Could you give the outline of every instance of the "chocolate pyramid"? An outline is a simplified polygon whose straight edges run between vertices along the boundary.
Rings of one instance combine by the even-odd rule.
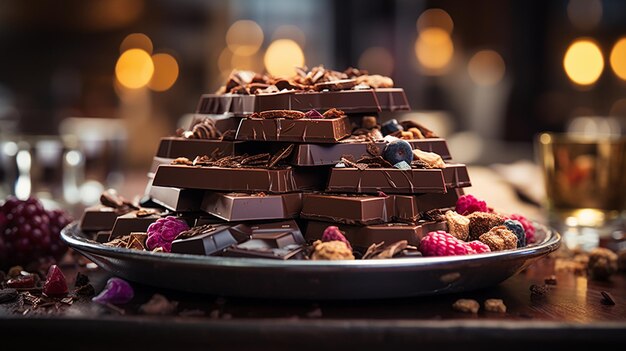
[[[465,165],[453,163],[445,141],[427,128],[413,121],[381,120],[380,112],[410,111],[403,89],[393,87],[390,79],[354,69],[338,72],[318,66],[309,71],[302,69],[291,79],[279,79],[243,71],[233,73],[227,83],[217,93],[202,95],[196,109],[196,117],[187,128],[160,140],[148,177],[145,194],[141,201],[128,201],[113,190],[103,193],[101,204],[85,210],[81,223],[82,230],[93,234],[95,239],[107,245],[153,250],[145,241],[147,228],[161,218],[173,218],[184,221],[190,229],[177,234],[170,247],[157,249],[179,253],[284,259],[310,259],[312,251],[311,244],[338,229],[348,241],[355,258],[371,257],[374,248],[379,253],[390,246],[394,257],[419,254],[418,247],[421,238],[430,231],[448,229],[448,222],[443,214],[454,207],[464,188],[471,185]]]

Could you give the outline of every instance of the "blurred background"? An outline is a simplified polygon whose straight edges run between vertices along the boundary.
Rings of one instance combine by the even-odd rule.
[[[611,0],[500,1],[320,0],[244,0],[222,1],[178,0],[69,0],[52,2],[6,1],[0,2],[0,136],[2,195],[17,193],[21,196],[34,192],[72,204],[96,202],[104,186],[141,189],[160,137],[170,135],[194,112],[201,94],[216,91],[233,69],[247,69],[275,74],[293,74],[291,67],[323,65],[339,71],[351,66],[392,77],[396,86],[404,88],[413,110],[399,118],[416,118],[446,138],[455,161],[504,170],[501,166],[533,160],[533,140],[539,131],[564,131],[575,122],[578,128],[618,130],[626,113],[626,1]],[[128,176],[134,172],[143,175],[135,180]]]

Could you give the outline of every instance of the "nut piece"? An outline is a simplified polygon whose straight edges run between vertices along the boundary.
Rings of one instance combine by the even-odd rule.
[[[352,252],[353,251],[348,248],[347,244],[341,241],[333,241],[323,242],[318,240],[313,243],[313,252],[311,256],[311,260],[351,260],[355,259],[355,258]]]
[[[502,313],[506,313],[507,308],[502,299],[486,299],[484,303],[484,307],[486,311],[493,312]]]
[[[420,160],[426,163],[432,168],[445,168],[446,166],[445,162],[442,160],[441,156],[436,153],[430,152],[426,152],[419,149],[413,149],[413,160]]]
[[[478,311],[480,307],[479,303],[475,300],[471,299],[459,299],[451,306],[456,310],[462,312],[468,313],[472,313],[476,314]]]
[[[588,271],[591,277],[595,279],[602,280],[608,279],[611,275],[617,272],[618,266],[618,255],[609,249],[599,247],[592,250],[589,255],[589,260],[587,266]]]
[[[490,247],[491,251],[499,251],[513,249],[517,248],[517,238],[515,234],[509,230],[504,226],[499,226],[492,228],[488,233],[482,234],[478,240],[486,244]]]
[[[450,234],[458,239],[465,241],[469,238],[469,230],[470,220],[454,211],[450,210],[444,214],[448,227],[448,231]]]
[[[477,240],[481,235],[490,231],[494,227],[499,226],[503,224],[506,218],[500,215],[494,213],[482,212],[474,212],[466,216],[470,219],[469,238],[471,240]]]

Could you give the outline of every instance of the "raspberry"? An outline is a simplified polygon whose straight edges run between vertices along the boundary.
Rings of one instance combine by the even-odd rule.
[[[535,233],[536,229],[533,223],[527,219],[527,218],[522,215],[518,214],[511,214],[511,215],[507,217],[512,220],[515,220],[519,221],[522,225],[526,234],[526,244],[530,244],[535,242]]]
[[[469,194],[467,194],[459,197],[456,204],[456,209],[455,207],[456,212],[462,215],[468,215],[474,212],[489,212],[489,209],[485,201],[480,200]]]
[[[189,229],[189,227],[185,221],[179,219],[174,216],[167,216],[167,217],[159,219],[148,227],[147,232],[148,237],[146,241],[146,246],[151,250],[161,247],[166,252],[170,252],[172,243],[179,234],[184,231]]]
[[[321,240],[322,242],[339,241],[343,242],[347,245],[350,250],[352,250],[351,244],[339,229],[338,227],[334,226],[328,226],[324,231]]]
[[[10,195],[0,209],[0,268],[21,265],[25,266],[40,259],[49,258],[59,260],[66,251],[67,247],[60,238],[60,230],[71,222],[71,218],[61,210],[47,211],[39,200],[33,197],[22,201]]]
[[[450,234],[444,231],[434,231],[427,234],[420,242],[420,252],[425,256],[441,256],[464,255],[477,253],[469,244],[456,238]]]
[[[491,251],[490,247],[486,244],[482,242],[477,240],[474,240],[467,243],[476,253],[482,253],[491,252]]]

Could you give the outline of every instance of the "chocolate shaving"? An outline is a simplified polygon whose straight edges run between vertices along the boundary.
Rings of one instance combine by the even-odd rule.
[[[290,156],[290,155],[293,151],[295,147],[295,144],[290,144],[290,145],[286,147],[281,150],[270,159],[268,166],[268,168],[272,168],[276,166],[281,160],[285,159]]]
[[[125,205],[125,200],[119,195],[115,189],[107,189],[101,194],[100,199],[101,204],[108,207],[115,208],[119,208]]]
[[[214,161],[210,157],[206,155],[201,155],[203,156],[197,156],[192,163],[192,165],[197,166],[208,166],[212,165]]]
[[[210,224],[205,224],[205,225],[193,227],[185,231],[184,231],[177,235],[175,239],[184,239],[196,236],[202,234],[210,233],[211,232],[215,230],[214,226]]]
[[[141,218],[150,216],[159,213],[154,209],[139,209],[135,214],[137,218]]]
[[[373,156],[381,156],[382,154],[382,150],[373,142],[371,142],[366,145],[366,149],[369,154]]]
[[[230,130],[227,130],[221,135],[220,140],[232,141],[235,140],[236,132],[236,131],[232,129],[228,129]]]
[[[384,241],[379,243],[374,243],[369,246],[362,258],[363,259],[370,259],[372,258],[383,250],[384,245]]]
[[[335,108],[331,108],[323,113],[324,118],[327,119],[332,119],[341,117],[345,115],[345,113],[341,110],[339,110]]]
[[[411,168],[420,169],[431,169],[433,168],[431,165],[420,159],[416,159],[418,160],[413,160],[411,163]]]
[[[386,160],[381,156],[377,156],[373,157],[369,156],[364,156],[355,162],[360,163],[366,164],[371,168],[392,168],[393,166]]]
[[[261,154],[260,154],[249,156],[241,160],[240,164],[243,165],[261,165],[265,164],[269,161],[270,157],[270,153],[263,153]]]
[[[428,221],[435,221],[437,222],[445,220],[445,216],[441,209],[432,209],[422,213],[421,218]]]

